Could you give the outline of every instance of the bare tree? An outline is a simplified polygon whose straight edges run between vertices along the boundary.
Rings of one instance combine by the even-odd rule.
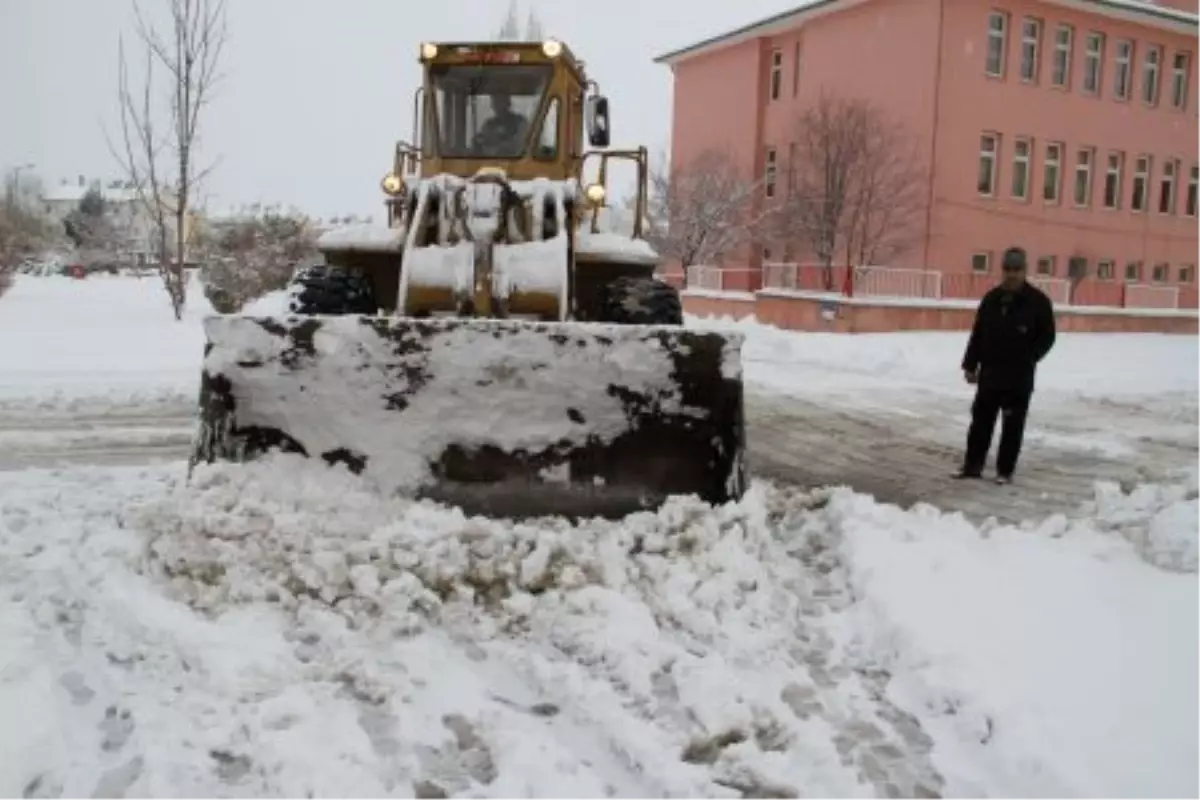
[[[35,204],[27,202],[27,183],[21,179],[20,170],[11,170],[4,178],[4,199],[0,206],[0,276],[6,275],[24,259],[38,255],[47,247],[54,243],[54,226]]]
[[[686,274],[688,266],[706,263],[727,255],[758,237],[763,232],[768,214],[760,200],[761,181],[747,175],[726,151],[709,149],[668,172],[661,169],[651,170],[648,209],[650,228],[647,237],[662,255],[679,260]]]
[[[848,263],[873,264],[902,254],[914,242],[924,207],[925,169],[915,143],[903,126],[870,101],[823,93],[797,116],[793,131],[794,151],[787,175],[787,196],[774,220],[778,237],[801,241],[825,268],[826,288],[832,288],[832,266],[840,253]]]
[[[211,99],[218,77],[218,66],[227,35],[225,0],[169,0],[170,29],[164,34],[148,22],[136,0],[134,4],[137,36],[144,51],[144,76],[140,92],[132,86],[123,38],[119,45],[119,99],[122,137],[121,148],[113,148],[135,190],[138,202],[151,221],[157,254],[157,266],[177,319],[181,319],[187,295],[184,270],[187,254],[189,214],[200,183],[211,168],[199,169],[195,163],[202,112]],[[156,97],[156,75],[162,72],[165,91]]]

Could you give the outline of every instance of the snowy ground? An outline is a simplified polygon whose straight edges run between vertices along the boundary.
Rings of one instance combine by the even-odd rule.
[[[1065,337],[1043,371],[1027,473],[1061,481],[1031,506],[1019,496],[951,497],[968,515],[921,504],[905,510],[844,489],[803,490],[790,483],[852,483],[886,499],[927,482],[959,444],[969,395],[957,373],[961,336],[801,337],[754,327],[746,349],[754,472],[781,480],[756,483],[743,503],[713,510],[684,499],[621,523],[503,523],[371,494],[344,472],[297,460],[202,469],[188,485],[181,463],[201,346],[194,320],[175,326],[156,285],[117,280],[21,279],[0,305],[0,506],[0,795],[604,795],[672,796],[1198,795],[1196,373],[1195,337]],[[998,505],[1030,513],[1021,525],[975,519]],[[1050,456],[1075,458],[1071,482]],[[1093,486],[1085,472],[1116,480]]]

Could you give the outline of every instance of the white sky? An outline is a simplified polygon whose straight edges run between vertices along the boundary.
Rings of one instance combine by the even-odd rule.
[[[229,40],[223,62],[224,83],[202,125],[204,156],[222,158],[207,187],[212,206],[227,206],[253,202],[293,204],[318,217],[338,213],[380,214],[379,180],[390,166],[392,147],[396,139],[410,139],[412,95],[420,80],[417,52],[420,41],[485,39],[495,35],[508,10],[506,0],[229,0]],[[82,175],[107,179],[121,177],[105,143],[105,128],[116,134],[117,37],[132,30],[131,0],[0,0],[0,171],[31,161],[47,184]],[[569,43],[610,100],[615,147],[646,145],[653,155],[667,146],[670,128],[670,70],[651,59],[669,50],[800,4],[800,0],[519,0],[522,25],[532,1],[547,33]]]

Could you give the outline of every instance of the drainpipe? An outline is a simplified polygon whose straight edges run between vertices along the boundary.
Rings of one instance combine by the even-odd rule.
[[[932,235],[932,219],[938,136],[940,121],[940,96],[943,54],[945,47],[943,30],[944,26],[945,0],[938,0],[937,46],[936,51],[934,93],[932,115],[932,127],[929,164],[929,172],[927,184],[927,204],[925,218],[925,229],[923,255],[924,268],[929,269],[930,252]]]

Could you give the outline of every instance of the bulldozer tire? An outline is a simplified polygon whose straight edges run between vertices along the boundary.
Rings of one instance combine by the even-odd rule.
[[[308,315],[341,315],[358,314],[373,315],[378,311],[372,286],[363,276],[352,273],[342,268],[328,265],[315,265],[300,269],[293,278],[289,290],[289,309],[293,314]]]
[[[603,322],[631,325],[683,325],[682,307],[678,291],[670,285],[651,277],[623,277],[615,280],[606,287],[602,308]]]

